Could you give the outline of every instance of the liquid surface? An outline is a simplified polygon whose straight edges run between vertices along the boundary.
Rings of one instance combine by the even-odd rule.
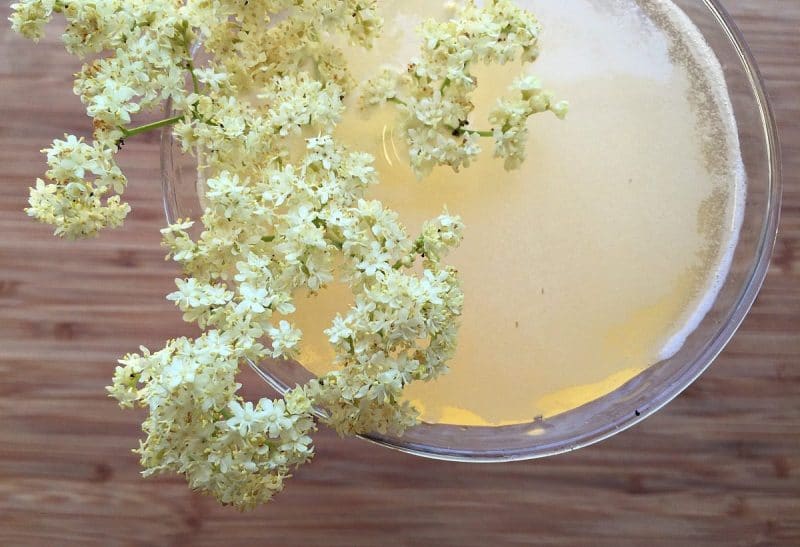
[[[545,113],[529,120],[528,157],[521,170],[509,172],[492,155],[492,139],[485,139],[481,160],[457,174],[443,167],[419,182],[408,167],[393,108],[371,112],[368,118],[351,113],[336,132],[341,141],[375,155],[381,182],[369,195],[399,212],[411,235],[418,232],[422,222],[439,214],[445,205],[466,222],[464,244],[449,257],[461,275],[466,300],[457,352],[448,374],[432,383],[411,386],[407,391],[426,421],[472,425],[521,423],[567,411],[612,391],[649,366],[674,354],[708,309],[727,270],[739,225],[744,184],[733,117],[719,66],[689,22],[672,4],[664,1],[531,0],[519,2],[538,16],[544,27],[540,59],[526,69],[572,106],[565,122]],[[402,67],[416,54],[418,39],[414,30],[423,17],[446,18],[449,12],[438,1],[383,1],[387,31],[372,53],[356,52],[353,67],[357,81],[371,77],[384,62]],[[331,368],[332,353],[322,331],[352,300],[347,288],[334,286],[313,298],[300,297],[295,322],[305,332],[300,362],[315,374]],[[471,127],[488,129],[487,112],[518,73],[518,67],[477,69],[479,88]]]

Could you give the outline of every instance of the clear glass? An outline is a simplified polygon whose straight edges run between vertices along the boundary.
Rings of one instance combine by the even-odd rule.
[[[777,231],[781,197],[779,148],[774,120],[757,67],[745,42],[729,15],[716,0],[675,0],[701,31],[722,65],[734,110],[747,178],[747,190],[744,220],[729,275],[710,311],[676,355],[652,366],[613,392],[576,409],[548,418],[524,424],[494,427],[480,427],[422,423],[399,437],[375,434],[363,436],[367,440],[412,454],[436,459],[481,462],[524,460],[563,453],[600,441],[628,428],[656,412],[684,390],[703,373],[732,337],[752,305],[766,275]],[[162,136],[162,177],[165,213],[169,222],[179,218],[198,218],[201,212],[196,190],[196,163],[176,146],[170,130],[166,129]],[[251,364],[264,381],[280,392],[309,379],[311,374],[296,362],[267,361]]]

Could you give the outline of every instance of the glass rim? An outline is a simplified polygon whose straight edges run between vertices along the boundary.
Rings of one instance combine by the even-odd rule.
[[[750,310],[765,280],[777,237],[782,197],[781,152],[774,114],[761,75],[749,46],[731,16],[718,0],[701,0],[723,31],[738,57],[756,103],[764,135],[768,172],[766,209],[754,261],[741,290],[725,321],[693,360],[687,370],[650,401],[647,409],[606,423],[604,427],[547,445],[516,448],[461,449],[432,446],[398,437],[375,433],[357,435],[364,440],[405,453],[436,460],[481,463],[517,461],[541,458],[569,452],[600,442],[637,424],[656,413],[679,395],[703,374],[731,340]],[[161,153],[163,204],[166,219],[170,223],[176,222],[177,198],[164,166],[172,164],[171,146],[166,146],[172,139],[170,128],[164,128],[161,135]],[[251,368],[266,383],[281,395],[292,388],[265,371],[254,362],[248,361]],[[517,426],[463,426],[473,428],[482,427],[492,429]],[[324,412],[316,410],[317,417],[324,417]],[[172,105],[168,102],[166,108],[169,113]],[[429,424],[459,427],[450,424]]]

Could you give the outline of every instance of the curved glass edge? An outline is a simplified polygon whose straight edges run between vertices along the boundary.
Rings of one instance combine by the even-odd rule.
[[[612,422],[601,428],[555,443],[511,449],[457,449],[430,445],[379,434],[358,435],[367,441],[405,453],[436,460],[476,463],[493,463],[536,459],[566,453],[600,442],[637,424],[656,413],[694,383],[719,355],[730,341],[751,308],[765,280],[777,236],[782,197],[780,147],[774,114],[764,88],[763,80],[750,50],[731,16],[717,0],[703,0],[704,5],[718,22],[738,56],[755,97],[764,135],[768,169],[768,201],[757,252],[758,259],[748,275],[743,289],[723,326],[706,344],[687,372],[673,381],[662,393],[640,412]],[[172,138],[170,128],[164,128],[161,137],[162,143],[161,152],[163,204],[167,221],[173,224],[178,208],[174,185],[170,184],[170,173],[174,171],[173,147],[168,145]],[[290,387],[268,373],[252,361],[248,363],[260,378],[279,393],[284,394]],[[165,105],[168,116],[171,111],[171,102]],[[316,409],[317,416],[323,418],[325,413]]]
[[[162,205],[164,209],[165,217],[168,224],[172,224],[176,222],[175,213],[178,209],[175,185],[170,183],[170,174],[174,172],[174,164],[172,140],[172,128],[168,126],[161,129],[160,140],[160,154],[162,197]],[[165,118],[170,118],[172,111],[172,100],[168,99],[164,106],[165,114]]]

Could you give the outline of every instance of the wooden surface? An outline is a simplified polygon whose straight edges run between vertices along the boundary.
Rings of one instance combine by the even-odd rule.
[[[785,179],[782,231],[766,286],[740,332],[707,374],[676,401],[644,423],[597,446],[547,460],[495,465],[448,464],[407,456],[357,440],[340,440],[326,430],[318,436],[316,460],[300,472],[271,506],[244,515],[191,492],[180,478],[141,479],[133,448],[139,436],[139,413],[119,410],[104,393],[117,357],[143,343],[158,348],[165,338],[191,332],[163,296],[173,288],[174,266],[164,262],[157,229],[163,224],[158,177],[158,145],[153,135],[130,143],[121,158],[132,184],[128,196],[135,209],[125,228],[88,243],[62,243],[22,214],[28,187],[44,169],[38,150],[65,131],[81,134],[88,124],[78,100],[69,93],[74,65],[51,37],[35,49],[0,24],[0,401],[0,545],[525,545],[800,545],[800,243],[800,0],[725,0],[760,62],[781,125]],[[5,1],[0,16],[9,14]]]

